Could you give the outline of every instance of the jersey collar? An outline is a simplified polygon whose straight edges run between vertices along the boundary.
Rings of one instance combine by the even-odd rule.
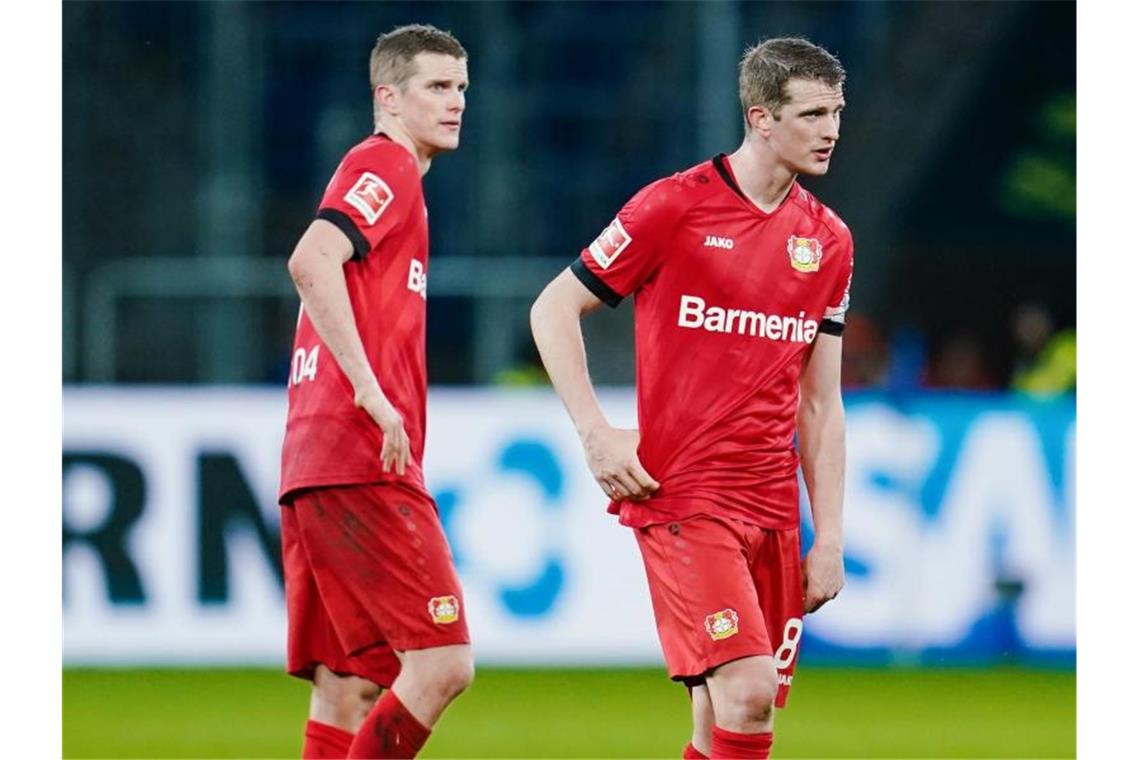
[[[712,158],[712,163],[718,174],[728,187],[744,201],[750,209],[763,217],[770,217],[780,212],[793,196],[799,192],[798,182],[794,180],[785,197],[777,207],[770,212],[766,212],[759,208],[741,189],[733,173],[729,162],[725,153],[720,153]]]

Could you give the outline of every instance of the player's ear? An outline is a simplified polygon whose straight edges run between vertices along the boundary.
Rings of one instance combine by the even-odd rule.
[[[774,119],[773,114],[768,108],[762,105],[754,105],[748,109],[746,117],[750,130],[755,131],[762,136],[767,137],[771,130]]]
[[[394,116],[399,115],[399,101],[398,97],[399,87],[389,84],[380,84],[375,87],[373,94],[374,101],[384,113]]]

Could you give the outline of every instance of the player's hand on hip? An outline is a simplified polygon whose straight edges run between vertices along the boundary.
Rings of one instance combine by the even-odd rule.
[[[599,426],[587,432],[582,438],[588,465],[593,475],[607,497],[616,500],[644,500],[659,488],[659,484],[643,467],[637,455],[639,431],[620,429],[605,426]]]
[[[841,547],[814,545],[804,561],[803,570],[804,594],[804,608],[806,613],[814,612],[838,595],[844,584],[843,552]]]
[[[390,472],[394,467],[397,474],[404,475],[407,463],[410,456],[410,441],[404,428],[402,417],[377,386],[355,393],[355,405],[365,410],[381,429],[383,434],[383,443],[380,455],[383,472]]]

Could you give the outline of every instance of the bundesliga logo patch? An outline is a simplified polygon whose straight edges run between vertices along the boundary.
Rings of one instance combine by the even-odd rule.
[[[632,240],[631,236],[626,232],[619,219],[615,218],[607,228],[590,244],[589,249],[594,259],[602,269],[607,269]]]
[[[459,602],[456,596],[450,595],[449,596],[435,597],[429,600],[428,605],[428,610],[433,620],[437,624],[447,624],[457,622],[459,615]]]
[[[821,243],[816,239],[791,236],[788,240],[787,248],[790,258],[791,266],[796,270],[802,272],[818,272],[823,252]]]
[[[344,196],[344,200],[358,210],[364,218],[365,222],[370,226],[375,223],[395,196],[387,184],[376,175],[370,172],[364,172],[349,192]]]
[[[712,614],[706,617],[704,623],[706,630],[714,641],[726,639],[738,633],[738,614],[730,608]]]

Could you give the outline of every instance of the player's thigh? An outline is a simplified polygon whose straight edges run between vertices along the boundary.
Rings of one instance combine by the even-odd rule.
[[[287,670],[290,674],[316,682],[316,670],[321,664],[337,676],[358,677],[388,688],[399,673],[399,663],[391,647],[384,639],[380,628],[363,615],[350,589],[336,578],[314,566],[306,546],[306,533],[299,524],[298,515],[315,508],[310,491],[297,495],[292,505],[281,507],[281,529],[288,627],[287,636]]]
[[[282,558],[288,626],[287,633],[287,672],[312,681],[316,665],[331,658],[343,654],[325,607],[304,543],[295,505],[281,506],[281,523]]]
[[[398,651],[469,643],[462,593],[451,553],[433,501],[426,494],[396,485],[366,485],[315,490],[310,509],[297,513],[317,580],[326,599],[336,600],[329,608],[338,632],[350,651],[382,638]]]
[[[752,572],[770,640],[779,685],[776,706],[784,707],[793,679],[803,634],[804,622],[803,578],[799,529],[777,531],[761,530],[752,566]]]
[[[670,675],[690,682],[715,666],[745,656],[772,653],[749,565],[747,537],[737,524],[704,516],[640,529],[636,532],[646,570],[659,635]]]
[[[291,505],[283,505],[280,509],[280,534],[282,549],[283,574],[288,604],[295,597],[301,602],[306,595],[316,591],[315,585],[297,518],[295,507]]]

